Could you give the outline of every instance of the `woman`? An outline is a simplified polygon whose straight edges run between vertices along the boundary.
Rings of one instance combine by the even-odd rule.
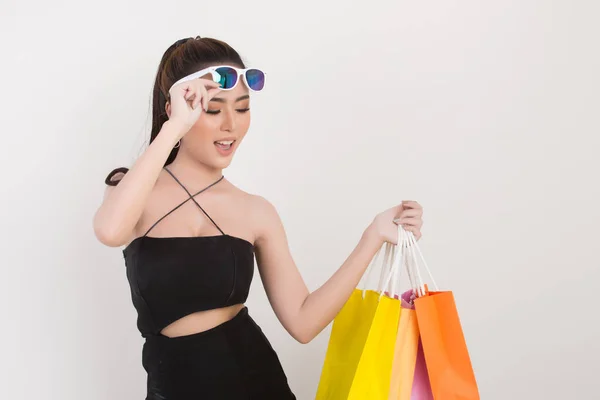
[[[197,37],[179,40],[167,49],[159,65],[153,93],[153,118],[150,145],[130,169],[119,168],[109,173],[104,201],[93,219],[96,237],[107,246],[126,246],[123,251],[133,303],[138,313],[137,326],[145,339],[141,361],[147,373],[147,399],[295,399],[276,353],[244,306],[253,276],[255,258],[269,300],[277,317],[288,332],[300,343],[308,343],[333,320],[353,291],[373,256],[385,241],[396,243],[398,222],[420,238],[422,207],[411,200],[378,214],[364,232],[358,244],[335,274],[317,290],[309,292],[290,254],[285,232],[275,208],[263,197],[243,192],[225,179],[222,172],[230,163],[250,125],[250,92],[262,90],[265,76],[259,69],[247,69],[236,51],[222,41]]]

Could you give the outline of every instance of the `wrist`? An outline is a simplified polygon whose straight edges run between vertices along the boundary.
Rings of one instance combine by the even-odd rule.
[[[175,145],[180,139],[190,129],[183,124],[176,121],[171,120],[167,120],[163,125],[160,131],[159,136],[168,137],[173,140]]]
[[[382,246],[384,241],[377,228],[373,222],[364,231],[361,239],[370,247],[378,249]]]

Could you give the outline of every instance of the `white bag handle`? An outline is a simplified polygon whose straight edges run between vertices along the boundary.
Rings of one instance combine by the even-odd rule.
[[[398,240],[396,245],[389,243],[387,244],[393,248],[393,258],[388,271],[382,271],[383,284],[380,283],[380,300],[387,289],[391,298],[396,296],[400,297],[401,293],[397,291],[396,283],[399,283],[401,271],[401,267],[404,265],[406,257],[406,233],[402,226],[398,224]]]
[[[380,260],[383,252],[387,253],[388,250],[384,244],[377,252],[369,264],[366,271],[361,278],[359,282],[358,288],[362,290],[362,296],[364,299],[366,292],[367,288],[366,287],[369,281],[369,279],[373,271]],[[385,261],[386,256],[384,255],[383,265]],[[383,267],[384,269],[384,264]]]
[[[411,279],[411,285],[413,285],[413,289],[417,292],[418,296],[425,296],[425,286],[420,271],[419,264],[416,252],[419,255],[424,265],[433,285],[435,291],[439,290],[437,285],[425,260],[414,236],[413,232],[407,231],[408,243],[408,249],[409,259],[406,266],[410,277],[416,278],[414,283]]]
[[[408,235],[406,231],[403,232],[404,237],[404,241],[403,245],[405,246],[406,250],[405,255],[406,253],[406,258],[404,261],[404,265],[406,269],[411,289],[416,293],[416,289],[418,284],[415,278],[415,273],[413,264],[411,262],[411,258],[408,253],[409,241]]]
[[[376,291],[381,294],[385,293],[386,288],[389,284],[390,280],[388,275],[392,274],[400,268],[400,265],[396,262],[398,245],[396,246],[388,242],[385,242],[375,255],[369,264],[365,273],[359,283],[358,288],[362,290],[362,295],[364,299],[367,290],[366,286],[367,286],[373,270],[380,264],[381,266],[381,271]]]
[[[399,284],[402,268],[406,268],[411,287],[418,296],[425,296],[425,285],[420,270],[417,255],[418,254],[424,265],[435,290],[439,290],[437,285],[425,260],[415,238],[413,233],[404,229],[401,225],[398,225],[398,241],[396,245],[388,242],[384,243],[371,261],[363,278],[359,284],[359,289],[362,285],[362,294],[364,299],[366,292],[366,285],[372,273],[382,256],[380,279],[376,290],[380,294],[379,299],[388,291],[391,298],[396,296],[400,297],[399,288]]]
[[[400,290],[397,291],[396,284],[399,284],[400,278],[401,268],[405,267],[407,271],[408,277],[411,287],[417,296],[422,296],[426,295],[425,286],[419,266],[420,264],[416,254],[418,254],[431,280],[434,290],[439,291],[438,287],[418,245],[417,241],[412,232],[405,230],[402,226],[398,226],[398,244],[395,248],[395,255],[394,260],[386,276],[384,285],[380,286],[381,290],[380,299],[386,287],[390,294],[390,297],[401,296]]]

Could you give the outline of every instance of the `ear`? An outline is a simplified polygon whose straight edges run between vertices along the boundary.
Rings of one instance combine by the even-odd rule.
[[[170,102],[167,102],[165,106],[165,110],[167,114],[168,117],[170,118],[171,109]]]

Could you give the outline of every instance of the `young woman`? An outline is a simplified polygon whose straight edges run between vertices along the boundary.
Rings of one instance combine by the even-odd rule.
[[[126,246],[123,251],[133,303],[138,313],[137,325],[145,341],[142,352],[142,363],[147,373],[147,399],[236,399],[295,399],[276,353],[244,305],[253,276],[255,258],[270,304],[283,327],[299,342],[308,343],[334,319],[358,283],[370,261],[384,242],[397,243],[397,223],[421,238],[422,208],[416,201],[406,201],[375,216],[346,260],[327,282],[313,292],[309,292],[290,254],[285,232],[276,209],[263,197],[241,191],[222,175],[245,136],[250,124],[250,92],[264,89],[264,74],[258,69],[247,69],[237,52],[224,42],[214,39],[197,37],[178,40],[166,50],[158,67],[153,94],[153,117],[150,145],[130,168],[117,168],[107,176],[105,197],[94,218],[94,229],[98,240],[109,247]]]

